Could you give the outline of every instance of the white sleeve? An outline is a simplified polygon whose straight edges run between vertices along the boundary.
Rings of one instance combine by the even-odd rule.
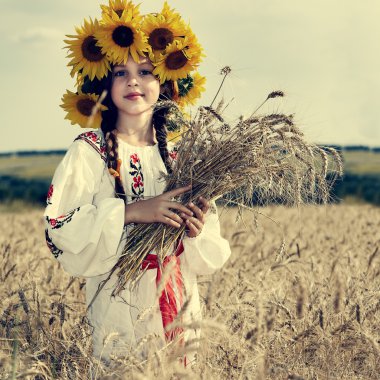
[[[226,239],[222,238],[220,234],[220,227],[218,215],[215,204],[206,215],[205,224],[200,234],[194,238],[184,237],[183,241],[184,251],[181,256],[181,261],[183,260],[185,265],[193,272],[198,275],[204,275],[211,274],[222,267],[231,254],[229,243]]]
[[[123,200],[114,198],[104,198],[96,207],[93,203],[94,196],[98,191],[105,166],[104,162],[99,155],[87,142],[79,140],[74,142],[57,168],[49,190],[46,209],[44,215],[46,228],[45,232],[47,244],[53,254],[59,261],[67,272],[74,276],[92,277],[109,272],[118,260],[117,250],[123,233],[125,208]]]

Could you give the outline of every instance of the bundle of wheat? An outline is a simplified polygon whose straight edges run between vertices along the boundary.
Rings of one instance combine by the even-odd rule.
[[[227,205],[231,204],[252,208],[254,204],[261,204],[277,202],[293,205],[313,202],[324,203],[328,201],[331,182],[326,179],[328,171],[333,173],[333,178],[342,174],[342,164],[339,153],[331,148],[323,148],[306,142],[300,129],[294,124],[292,115],[274,114],[241,118],[233,125],[226,122],[221,115],[222,101],[215,109],[208,107],[200,107],[192,120],[185,120],[180,112],[175,112],[171,122],[186,130],[183,134],[177,149],[177,157],[172,172],[164,176],[167,183],[166,191],[191,184],[192,190],[176,199],[183,204],[187,204],[201,196],[207,199],[214,200],[222,197]],[[118,280],[113,294],[119,294],[129,281],[136,282],[142,273],[141,266],[145,256],[154,249],[160,262],[173,251],[173,245],[185,234],[185,226],[177,228],[158,223],[137,225],[130,233],[122,256],[110,275],[117,270]],[[280,90],[269,94],[266,100],[284,95]],[[175,103],[163,102],[156,107],[177,107]]]

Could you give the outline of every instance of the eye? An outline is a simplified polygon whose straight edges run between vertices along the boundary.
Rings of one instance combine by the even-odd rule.
[[[114,73],[115,78],[116,77],[121,77],[125,75],[126,73],[126,71],[124,70],[120,70]]]
[[[152,74],[152,71],[151,70],[143,69],[141,71],[140,69],[140,74],[144,76]]]

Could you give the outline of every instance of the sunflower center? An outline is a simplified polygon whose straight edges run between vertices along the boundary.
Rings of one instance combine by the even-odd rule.
[[[96,45],[97,41],[94,36],[89,36],[84,39],[81,47],[82,53],[84,58],[91,62],[96,62],[101,61],[104,57],[104,56],[101,52],[101,48]]]
[[[79,112],[83,115],[88,117],[91,116],[93,107],[94,107],[96,103],[91,99],[81,99],[77,101],[76,105]]]
[[[181,49],[180,51],[176,51],[169,54],[166,59],[165,62],[167,68],[171,70],[176,70],[181,68],[185,66],[188,60],[187,58],[182,51]]]
[[[173,33],[169,30],[165,28],[157,28],[152,31],[149,36],[148,41],[152,48],[156,50],[163,50],[169,44],[173,42],[174,38],[174,37]]]
[[[115,28],[112,34],[113,41],[118,45],[122,47],[128,47],[132,45],[134,41],[134,35],[132,29],[126,26],[122,25]]]

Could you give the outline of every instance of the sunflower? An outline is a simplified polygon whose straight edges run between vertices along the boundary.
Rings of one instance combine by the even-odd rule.
[[[188,28],[182,20],[179,14],[174,12],[165,1],[161,14],[149,14],[145,16],[141,29],[147,35],[149,44],[155,53],[157,51],[161,52],[178,37],[184,37]]]
[[[100,5],[102,11],[102,15],[106,14],[111,17],[116,15],[120,20],[124,16],[128,14],[132,17],[135,22],[140,23],[142,19],[139,10],[139,5],[135,6],[131,1],[125,0],[109,0],[109,6],[104,5]]]
[[[127,9],[127,12],[123,12],[120,18],[114,11],[111,15],[103,13],[102,18],[101,27],[95,35],[98,40],[103,54],[106,54],[108,59],[114,64],[119,64],[126,63],[126,62],[130,53],[135,62],[139,62],[142,55],[148,51],[147,37],[140,30],[133,17],[134,11],[131,9]]]
[[[206,80],[206,78],[202,76],[197,72],[193,73],[195,74],[189,75],[185,78],[178,80],[179,96],[177,102],[181,107],[185,107],[187,105],[195,105],[196,101],[200,98],[202,92],[206,91],[204,87]]]
[[[185,78],[189,73],[195,69],[201,61],[203,56],[201,47],[198,43],[195,38],[186,37],[180,41],[176,40],[165,49],[165,54],[161,54],[153,73],[154,74],[159,76],[161,84],[168,80],[175,80]]]
[[[70,120],[72,125],[79,124],[83,128],[100,128],[102,119],[101,112],[107,110],[108,108],[102,104],[98,103],[99,96],[92,94],[84,94],[80,92],[76,94],[68,90],[67,89],[67,93],[63,95],[61,107],[67,112],[65,119]]]
[[[84,76],[88,75],[92,81],[96,76],[100,80],[110,70],[110,66],[105,54],[101,52],[101,48],[97,44],[97,39],[94,34],[100,29],[99,22],[95,19],[93,22],[90,18],[90,21],[84,20],[84,26],[76,29],[77,35],[66,35],[73,40],[63,40],[67,44],[66,48],[70,51],[67,58],[72,58],[68,65],[68,66],[72,66],[71,76],[75,76],[75,73],[79,73]]]

